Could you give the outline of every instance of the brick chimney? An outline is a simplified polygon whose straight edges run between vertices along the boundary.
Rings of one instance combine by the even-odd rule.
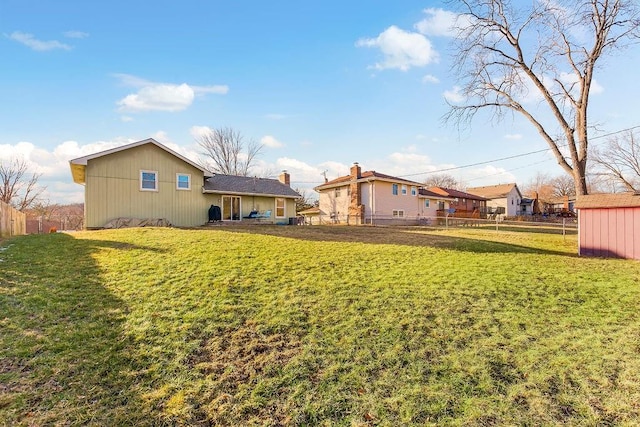
[[[358,163],[356,162],[355,161],[350,170],[350,175],[353,181],[354,179],[356,180],[361,178],[361,169]]]
[[[283,170],[279,177],[279,181],[284,184],[288,186],[290,186],[290,177],[289,172],[288,174],[286,170]]]
[[[350,169],[350,175],[351,181],[349,185],[350,201],[349,206],[348,223],[362,224],[364,219],[364,207],[361,203],[361,183],[357,182],[361,177],[361,169],[358,163],[356,161]]]

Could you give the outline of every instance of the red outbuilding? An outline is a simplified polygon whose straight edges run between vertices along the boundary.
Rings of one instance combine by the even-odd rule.
[[[583,196],[578,196],[576,206],[578,214],[579,255],[586,256],[627,258],[640,260],[640,195],[635,193],[622,193],[618,194],[595,194]]]

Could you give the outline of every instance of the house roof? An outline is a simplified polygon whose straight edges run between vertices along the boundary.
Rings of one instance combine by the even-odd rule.
[[[467,192],[473,194],[483,197],[487,199],[491,199],[504,198],[515,188],[519,191],[517,187],[516,183],[511,183],[507,184],[503,184],[488,186],[483,186],[477,187],[467,188]]]
[[[407,180],[402,178],[384,174],[374,171],[365,171],[360,174],[360,178],[355,182],[365,182],[373,180],[377,180],[395,182],[416,186],[420,186],[423,184],[413,181]],[[326,189],[346,185],[352,182],[352,175],[345,175],[347,176],[342,176],[315,187],[314,190],[319,191]]]
[[[316,215],[320,214],[320,208],[318,207],[311,207],[311,208],[304,210],[298,212],[298,214],[303,215]]]
[[[165,146],[152,138],[143,140],[106,150],[70,160],[69,162],[74,182],[81,184],[85,184],[85,171],[88,161],[94,159],[147,144],[152,144],[162,149],[180,159],[199,170],[203,171],[203,174],[208,175],[207,171],[199,165]]]
[[[640,194],[634,193],[617,193],[613,194],[596,194],[577,196],[576,209],[603,208],[635,207],[640,207]]]
[[[454,197],[448,196],[438,193],[422,188],[421,187],[418,191],[419,196],[427,198],[432,198],[444,200],[454,200]]]
[[[216,174],[205,179],[203,190],[204,193],[220,193],[236,195],[250,195],[273,196],[289,198],[300,198],[299,194],[289,186],[276,179],[227,175]]]
[[[457,190],[441,187],[432,187],[427,190],[438,194],[455,198],[461,198],[475,200],[486,201],[487,199],[483,197],[476,195]]]

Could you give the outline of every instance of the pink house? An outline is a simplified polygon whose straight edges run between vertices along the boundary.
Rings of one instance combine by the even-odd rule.
[[[634,259],[640,260],[640,195],[632,193],[622,193],[618,194],[598,194],[578,196],[576,204],[578,215],[579,255],[601,257],[614,257]]]
[[[372,171],[362,171],[358,164],[354,162],[349,174],[326,182],[314,188],[319,194],[319,222],[326,224],[395,224],[421,223],[428,222],[437,215],[437,210],[449,209],[449,203],[455,199],[447,196],[427,191],[421,191],[421,183]]]

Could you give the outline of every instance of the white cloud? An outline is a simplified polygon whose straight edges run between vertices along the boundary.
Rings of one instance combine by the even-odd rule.
[[[503,168],[499,168],[491,165],[486,165],[486,166],[479,168],[468,170],[464,172],[465,179],[464,180],[470,186],[494,185],[498,183],[507,183],[516,182],[516,177],[514,175]]]
[[[118,102],[119,107],[119,111],[135,112],[148,111],[167,111],[172,112],[184,110],[190,106],[194,100],[195,94],[192,88],[185,84],[177,85],[159,84],[154,86],[149,86],[141,89],[135,94],[128,95]]]
[[[84,32],[80,31],[68,31],[64,33],[64,37],[70,38],[81,39],[89,37],[89,33]]]
[[[507,134],[503,137],[506,139],[511,140],[521,140],[523,136],[522,134]]]
[[[391,26],[375,38],[365,38],[361,39],[356,42],[356,47],[366,47],[379,48],[384,56],[384,61],[380,63],[376,63],[374,68],[381,70],[386,69],[398,69],[405,71],[412,67],[418,67],[425,66],[433,62],[437,62],[439,58],[439,54],[434,50],[430,41],[421,34],[413,32],[407,32],[395,26]]]
[[[227,85],[197,86],[192,86],[185,83],[179,84],[153,82],[139,77],[127,74],[113,74],[126,86],[130,86],[139,89],[137,93],[130,94],[118,101],[119,111],[124,112],[163,111],[173,112],[186,110],[193,102],[196,95],[212,94],[225,94],[229,91]]]
[[[8,36],[9,39],[13,40],[22,44],[36,51],[46,51],[58,49],[66,50],[70,50],[73,48],[71,46],[60,42],[56,40],[44,41],[36,39],[32,34],[15,31]]]
[[[422,34],[433,36],[442,36],[453,37],[457,34],[455,28],[459,15],[455,13],[441,9],[428,8],[423,10],[423,11],[427,16],[422,20],[415,24],[414,28]]]
[[[121,116],[120,120],[123,122],[130,122],[134,120],[132,117],[128,116]]]
[[[578,77],[574,73],[570,73],[562,72],[559,79],[563,84],[567,85],[576,84],[574,91],[577,95],[578,86],[577,85],[578,81]],[[598,83],[596,79],[593,79],[590,90],[590,94],[600,94],[604,92],[604,88]]]
[[[213,129],[207,126],[192,126],[190,129],[190,133],[194,139],[197,139],[201,137],[206,134],[210,133]]]
[[[436,77],[432,75],[426,74],[428,75],[423,76],[422,81],[424,83],[431,83],[436,84],[440,82],[440,80]]]
[[[444,92],[444,98],[449,102],[453,104],[457,104],[462,103],[465,99],[462,93],[461,94],[461,89],[459,86],[455,86],[450,90],[448,90]]]
[[[275,137],[269,135],[265,135],[267,136],[262,137],[260,141],[262,145],[266,146],[270,148],[280,148],[284,146],[284,144],[276,139]]]

